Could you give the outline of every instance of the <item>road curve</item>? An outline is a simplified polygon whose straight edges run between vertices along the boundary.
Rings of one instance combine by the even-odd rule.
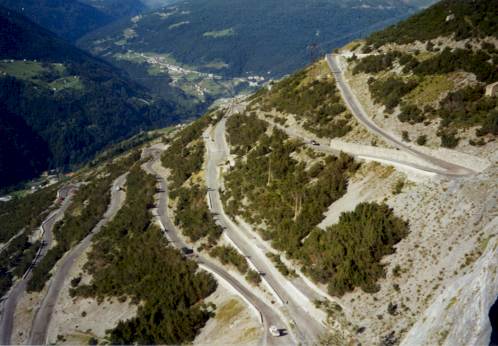
[[[262,119],[287,134],[289,137],[298,139],[304,142],[306,146],[313,150],[337,156],[342,151],[357,158],[369,161],[373,161],[388,164],[395,166],[405,167],[417,170],[423,173],[436,174],[446,176],[448,175],[447,170],[435,168],[406,160],[395,159],[387,155],[375,155],[358,153],[353,150],[349,151],[335,149],[326,143],[321,139],[317,137],[307,137],[298,133],[290,128],[277,123],[267,118]],[[318,144],[312,144],[313,141]]]
[[[324,313],[316,309],[306,294],[301,291],[279,272],[269,260],[261,249],[258,249],[242,230],[225,214],[219,191],[220,186],[218,165],[226,163],[228,155],[228,148],[225,137],[225,123],[227,118],[225,115],[216,126],[214,132],[214,138],[210,139],[208,134],[203,135],[208,154],[208,160],[206,170],[206,178],[209,196],[211,203],[210,209],[216,216],[217,221],[221,224],[229,238],[257,269],[264,274],[263,278],[284,304],[282,309],[292,319],[295,326],[294,331],[299,342],[305,344],[316,344],[325,330],[322,322],[325,317]]]
[[[25,293],[29,279],[31,278],[33,268],[46,254],[51,246],[53,239],[52,231],[55,224],[58,221],[63,217],[64,213],[69,206],[72,198],[73,193],[76,187],[71,185],[72,186],[65,186],[59,190],[58,196],[64,199],[60,207],[56,210],[50,213],[48,217],[44,220],[41,226],[43,234],[43,242],[34,260],[20,281],[15,284],[8,293],[6,298],[1,305],[3,305],[0,324],[0,345],[7,345],[11,344],[11,339],[13,328],[14,316],[19,298]]]
[[[112,184],[111,195],[111,200],[107,210],[102,218],[88,235],[76,246],[71,250],[61,259],[59,268],[53,277],[50,281],[47,293],[43,299],[39,308],[34,317],[29,338],[28,344],[33,345],[38,345],[47,344],[47,333],[52,317],[53,312],[63,285],[76,259],[79,258],[90,245],[94,235],[98,233],[102,228],[106,224],[115,216],[123,204],[125,197],[125,192],[119,188],[125,185],[127,173],[117,178]]]
[[[280,316],[273,308],[268,305],[230,274],[222,267],[217,265],[201,254],[197,254],[195,258],[201,268],[203,268],[221,278],[230,285],[251,305],[261,314],[262,323],[264,331],[264,335],[261,344],[266,345],[285,346],[297,343],[292,339],[290,334],[276,338],[269,335],[268,329],[272,325],[281,326],[285,325]],[[159,160],[160,151],[150,148],[148,150],[153,159],[143,165],[144,170],[148,173],[153,175],[157,178],[159,186],[159,198],[157,206],[158,217],[165,236],[172,245],[180,249],[188,246],[179,235],[178,231],[168,215],[168,203],[169,195],[165,177],[152,166]]]
[[[343,70],[342,70],[338,61],[339,56],[335,54],[327,54],[326,61],[330,70],[333,74],[337,83],[336,83],[347,106],[358,121],[366,127],[371,132],[381,137],[392,144],[397,148],[413,155],[431,164],[441,168],[433,170],[434,173],[441,174],[452,177],[466,176],[476,174],[473,170],[434,157],[426,154],[404,143],[391,134],[379,127],[367,114],[363,107],[359,102],[346,81]]]

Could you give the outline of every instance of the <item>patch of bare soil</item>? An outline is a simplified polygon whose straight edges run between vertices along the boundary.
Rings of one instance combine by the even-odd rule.
[[[234,293],[229,289],[219,285],[217,289],[206,301],[211,302],[217,306],[215,313],[215,317],[210,319],[194,341],[193,345],[257,345],[263,334],[262,328],[254,313],[251,312],[249,307]]]
[[[11,340],[12,344],[24,344],[28,341],[33,319],[37,310],[39,307],[43,298],[47,292],[47,286],[40,292],[26,293],[19,299],[14,316],[13,329]]]
[[[105,341],[106,330],[114,328],[120,320],[126,320],[135,316],[137,312],[138,306],[130,304],[129,300],[125,302],[120,302],[114,298],[110,298],[99,304],[96,299],[79,297],[73,298],[68,294],[71,286],[70,280],[82,274],[82,282],[87,283],[91,281],[91,276],[82,271],[82,267],[86,263],[88,254],[91,248],[88,248],[86,252],[76,261],[64,283],[63,288],[60,293],[47,334],[49,343],[66,344],[87,344],[90,338],[96,338],[100,342]]]

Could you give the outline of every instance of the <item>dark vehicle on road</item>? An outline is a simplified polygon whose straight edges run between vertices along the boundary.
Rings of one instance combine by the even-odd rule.
[[[193,249],[186,247],[182,247],[181,250],[182,254],[186,256],[192,255],[194,253]]]

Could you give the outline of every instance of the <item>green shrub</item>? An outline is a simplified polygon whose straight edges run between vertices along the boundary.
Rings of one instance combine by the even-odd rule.
[[[374,292],[378,290],[376,280],[385,275],[384,268],[380,262],[383,257],[394,252],[394,245],[406,236],[408,231],[407,223],[394,215],[393,210],[384,204],[368,203],[360,203],[352,212],[342,213],[338,223],[330,227],[326,231],[318,230],[313,231],[305,241],[302,253],[305,263],[304,269],[315,280],[321,283],[328,284],[329,293],[335,295],[341,295],[352,290],[356,287],[360,287],[366,292]]]
[[[441,146],[448,148],[455,148],[458,144],[460,139],[456,137],[456,133],[453,131],[441,131],[437,133],[439,134],[438,135],[441,139]]]
[[[221,234],[222,230],[220,226],[216,224],[212,214],[209,210],[206,200],[206,196],[207,190],[196,184],[188,188],[183,187],[176,190],[170,197],[177,199],[177,204],[175,212],[175,224],[180,225],[183,232],[192,241],[197,241],[207,236],[210,243],[214,244]]]
[[[427,136],[425,135],[420,135],[419,137],[418,135],[416,142],[417,144],[422,146],[426,144],[427,142]]]
[[[375,102],[382,104],[386,106],[386,110],[390,112],[400,103],[402,97],[418,86],[418,82],[412,80],[405,82],[402,79],[394,77],[390,77],[385,80],[378,80],[374,81],[369,85],[369,89]]]
[[[367,73],[372,74],[384,71],[392,68],[394,61],[402,55],[399,52],[395,51],[384,54],[374,55],[370,55],[363,58],[358,61],[353,69],[353,74],[363,73]]]
[[[396,183],[393,188],[392,193],[396,195],[401,193],[405,184],[405,181],[403,179],[399,179]]]
[[[420,123],[424,121],[425,117],[423,116],[422,112],[417,106],[409,104],[405,104],[401,106],[401,112],[398,116],[398,119],[402,122],[408,122],[412,124],[416,123]]]
[[[206,114],[199,119],[185,127],[176,137],[176,138],[167,150],[163,154],[161,158],[163,166],[172,170],[172,174],[169,178],[170,182],[170,187],[173,191],[178,188],[196,172],[202,167],[203,159],[205,152],[204,144],[201,139],[202,133],[209,125],[218,121],[221,115],[220,111],[213,111]]]
[[[51,248],[36,266],[33,271],[32,276],[28,282],[27,289],[29,292],[42,290],[46,282],[51,276],[50,272],[55,265],[63,256],[68,251],[86,237],[103,217],[108,207],[110,200],[110,190],[113,180],[123,173],[141,157],[135,152],[130,155],[113,163],[107,165],[106,169],[109,174],[103,177],[94,177],[90,183],[81,187],[74,198],[73,202],[66,212],[62,221],[55,224],[53,231],[57,244]]]
[[[257,271],[250,269],[249,269],[246,275],[246,280],[252,284],[256,286],[260,284],[261,280],[261,276],[260,275]]]
[[[406,142],[410,142],[410,139],[408,131],[402,131],[402,140]]]
[[[217,246],[212,248],[209,252],[210,256],[218,258],[221,262],[221,263],[225,265],[230,264],[237,268],[237,269],[241,274],[245,274],[249,269],[248,264],[244,256],[241,255],[237,250],[232,247],[228,246]]]
[[[270,252],[268,252],[267,255],[272,261],[275,265],[276,267],[279,271],[281,273],[285,276],[296,276],[296,272],[294,270],[290,270],[282,261],[280,255]]]
[[[304,128],[318,136],[331,138],[343,136],[352,130],[348,120],[341,118],[344,115],[346,108],[340,96],[334,80],[330,77],[312,80],[310,69],[305,69],[275,84],[270,92],[260,99],[261,110],[270,110],[274,108],[281,112],[293,114],[299,119],[304,121]]]
[[[494,64],[490,63],[491,56],[487,53],[481,50],[475,52],[471,50],[463,49],[458,49],[452,50],[449,48],[445,48],[442,52],[420,63],[413,67],[413,73],[420,75],[446,74],[455,71],[462,70],[473,73],[477,76],[477,79],[483,82],[490,82],[498,80],[498,72]]]
[[[240,114],[241,113],[230,116],[226,123],[227,133],[229,133],[228,139],[231,145],[235,147],[233,151],[236,154],[244,154],[253,147],[256,140],[267,130],[268,126],[267,122],[259,119],[254,115]]]

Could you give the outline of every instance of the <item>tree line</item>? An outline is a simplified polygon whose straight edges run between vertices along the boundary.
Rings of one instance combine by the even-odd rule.
[[[203,271],[199,271],[196,263],[182,256],[180,252],[169,245],[157,226],[151,223],[152,216],[149,209],[153,205],[156,183],[156,178],[142,171],[139,166],[133,166],[127,180],[127,197],[124,205],[113,220],[94,238],[94,245],[84,269],[94,277],[89,285],[78,285],[70,291],[73,296],[95,297],[100,300],[111,295],[123,301],[128,299],[135,304],[141,303],[138,309],[137,316],[125,321],[120,321],[116,327],[107,331],[111,344],[179,344],[191,342],[212,314],[212,309],[203,304],[203,300],[211,294],[218,286],[211,275]]]

